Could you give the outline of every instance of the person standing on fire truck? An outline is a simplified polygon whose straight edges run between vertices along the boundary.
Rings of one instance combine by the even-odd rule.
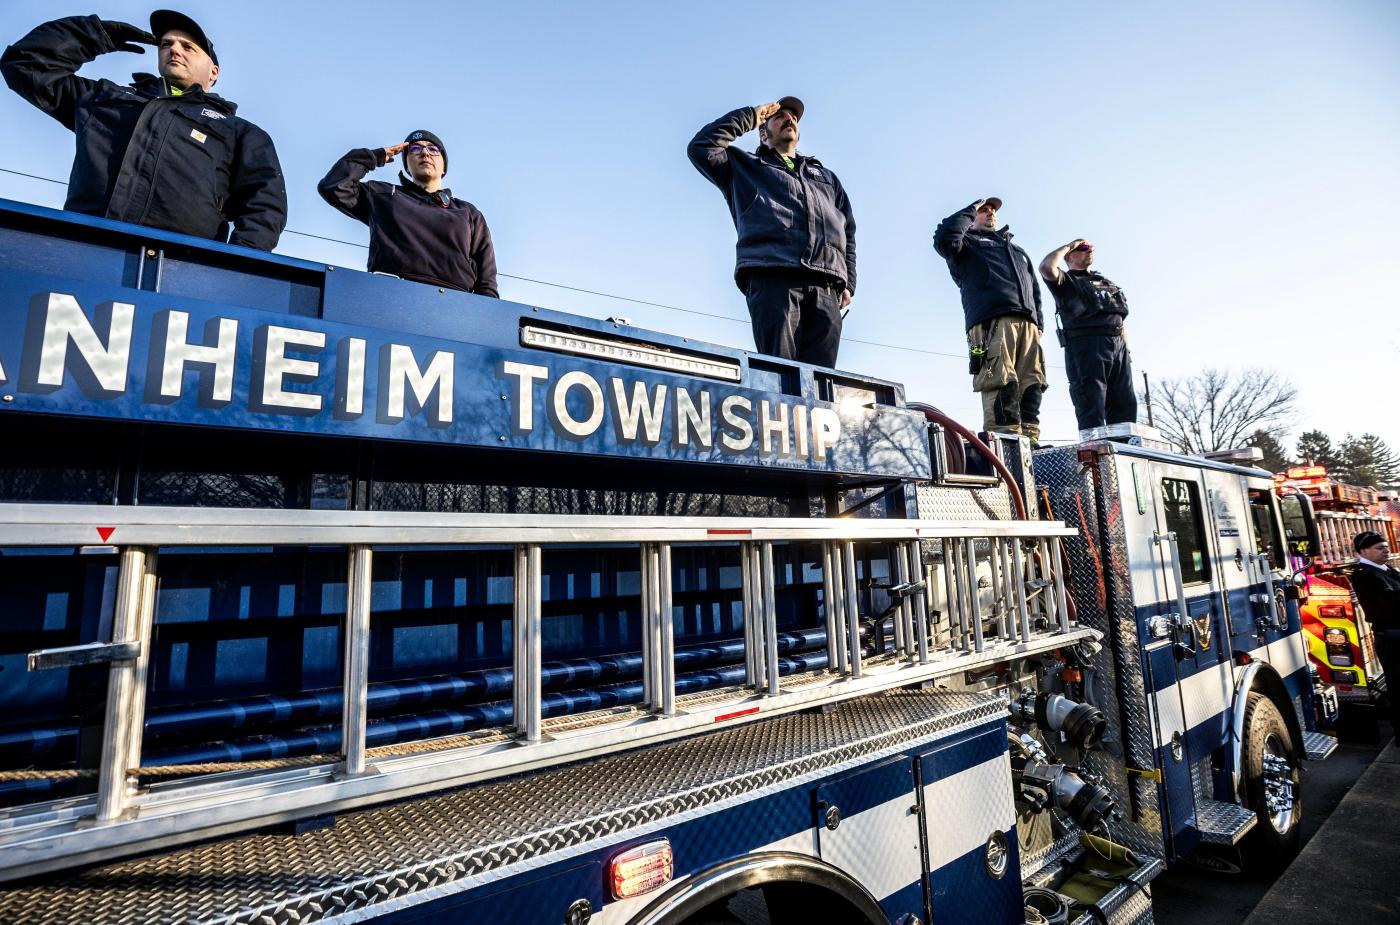
[[[173,10],[157,10],[150,15],[150,32],[127,23],[87,15],[58,19],[39,26],[5,50],[0,59],[0,72],[11,89],[75,133],[76,149],[64,209],[267,251],[274,249],[287,220],[287,200],[283,175],[272,140],[264,130],[235,114],[236,105],[211,92],[222,71],[212,42],[196,21]],[[137,73],[129,86],[77,76],[84,64],[110,52],[144,53],[143,44],[157,47],[159,75]]]
[[[1118,423],[1137,422],[1137,401],[1133,385],[1130,356],[1122,329],[1129,309],[1121,288],[1090,267],[1094,259],[1094,246],[1081,237],[1049,253],[1038,267],[1056,303],[1060,342],[1065,351],[1070,394],[1080,431]],[[1062,259],[1069,270],[1063,272],[1059,266]]]
[[[953,279],[960,291],[969,348],[973,388],[983,397],[983,430],[1025,435],[1034,443],[1040,438],[1039,411],[1046,384],[1041,334],[1043,329],[1042,298],[1032,262],[1025,250],[1014,244],[1008,227],[997,229],[997,217],[1003,201],[996,196],[978,200],[942,220],[934,232],[933,247],[946,261]]]
[[[436,134],[422,129],[411,132],[401,143],[378,148],[353,149],[335,163],[317,187],[324,201],[348,216],[366,224],[370,230],[368,269],[423,283],[498,298],[496,259],[491,234],[482,213],[471,203],[456,198],[442,184],[448,165],[446,146]],[[399,184],[363,180],[367,173],[392,161],[403,152],[406,170],[400,173]]]
[[[1359,562],[1350,576],[1352,588],[1373,631],[1373,639],[1387,684],[1393,732],[1400,739],[1400,671],[1400,571],[1388,564],[1390,550],[1387,542],[1378,532],[1364,531],[1353,540]]]
[[[687,155],[694,166],[722,191],[738,234],[735,280],[747,299],[756,347],[761,353],[823,366],[836,364],[844,310],[850,304],[856,285],[855,224],[849,199],[835,174],[814,157],[796,153],[805,106],[797,97],[786,96],[775,102],[734,110],[702,128],[688,144]],[[731,145],[741,135],[758,128],[759,144],[753,154]]]

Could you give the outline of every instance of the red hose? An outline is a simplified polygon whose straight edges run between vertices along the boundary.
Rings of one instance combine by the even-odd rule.
[[[999,457],[973,433],[934,407],[921,403],[907,403],[906,407],[923,413],[927,419],[958,434],[987,459],[996,470],[1010,492],[1018,520],[1029,520],[1025,501],[1019,487],[1009,471]]]
[[[1012,500],[1018,519],[1029,520],[1026,504],[1021,491],[1010,472],[999,457],[972,432],[939,410],[926,403],[906,403],[906,407],[923,413],[927,419],[952,431],[964,439],[985,458],[990,462],[1006,486]],[[1066,602],[1069,619],[1078,622],[1077,606],[1071,596],[1066,596]]]

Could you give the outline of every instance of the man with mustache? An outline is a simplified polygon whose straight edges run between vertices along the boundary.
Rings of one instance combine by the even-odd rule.
[[[836,175],[815,158],[797,153],[804,103],[789,95],[775,102],[737,109],[701,129],[688,145],[688,156],[697,169],[722,191],[738,234],[735,281],[747,298],[757,350],[763,353],[822,366],[834,366],[838,354],[843,309],[850,304],[856,285],[855,224],[847,195]],[[741,135],[758,128],[760,144],[752,154],[731,145]]]
[[[157,10],[150,16],[150,32],[129,24],[87,15],[56,20],[35,28],[0,55],[0,73],[14,91],[76,133],[76,151],[65,209],[268,251],[273,250],[286,223],[287,205],[284,180],[272,140],[261,128],[235,115],[236,105],[210,92],[221,73],[216,51],[203,29],[191,18],[175,11]],[[77,76],[81,66],[110,51],[144,53],[143,45],[157,46],[159,75],[136,74],[130,86]]]

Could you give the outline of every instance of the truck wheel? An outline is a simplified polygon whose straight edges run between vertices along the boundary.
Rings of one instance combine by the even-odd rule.
[[[1262,872],[1283,870],[1299,851],[1303,808],[1299,764],[1290,732],[1275,704],[1261,692],[1250,692],[1248,697],[1244,719],[1244,739],[1243,758],[1247,806],[1255,811],[1258,821],[1250,833],[1246,857],[1250,866]]]

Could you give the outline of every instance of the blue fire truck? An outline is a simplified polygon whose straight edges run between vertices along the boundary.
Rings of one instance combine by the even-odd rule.
[[[1310,515],[1281,509],[1266,472],[1157,450],[1132,436],[1033,452],[1022,437],[973,434],[889,382],[602,321],[10,202],[0,204],[0,922],[188,922],[853,923],[1151,922],[1150,880],[1167,865],[1215,846],[1278,859],[1297,845],[1301,761],[1325,755],[1284,552]]]

